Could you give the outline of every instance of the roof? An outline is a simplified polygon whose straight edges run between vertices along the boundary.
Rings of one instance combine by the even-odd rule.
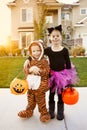
[[[83,23],[86,19],[87,21],[87,17],[84,17],[83,19],[76,23]]]
[[[87,17],[85,17],[82,19],[73,26],[77,27],[81,27],[85,26],[84,23],[85,20],[86,22],[87,18]]]

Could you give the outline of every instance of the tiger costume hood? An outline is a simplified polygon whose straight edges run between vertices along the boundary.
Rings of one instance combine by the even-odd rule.
[[[28,48],[30,57],[31,57],[33,61],[34,59],[33,55],[32,57],[31,47],[36,45],[40,47],[41,51],[41,54],[39,58],[37,59],[40,60],[41,60],[42,56],[43,58],[44,53],[44,49],[42,43],[39,41],[35,41],[31,42]]]

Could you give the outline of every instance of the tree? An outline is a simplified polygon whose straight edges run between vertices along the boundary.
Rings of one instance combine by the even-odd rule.
[[[38,20],[34,19],[34,34],[35,32],[34,37],[36,39],[40,39],[44,40],[45,34],[46,36],[46,30],[45,32],[46,28],[46,20],[47,8],[43,2],[43,0],[42,0],[38,6],[38,14],[39,14],[38,18],[39,16]]]

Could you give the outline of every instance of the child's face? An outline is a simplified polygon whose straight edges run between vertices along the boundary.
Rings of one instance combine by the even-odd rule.
[[[32,57],[36,59],[38,59],[40,57],[41,53],[41,48],[37,45],[31,47]]]
[[[50,41],[51,39],[52,44],[57,45],[61,44],[62,38],[62,37],[61,33],[57,30],[53,30],[50,36]]]

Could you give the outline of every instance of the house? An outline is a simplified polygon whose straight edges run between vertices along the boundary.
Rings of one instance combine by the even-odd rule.
[[[73,29],[73,37],[74,39],[78,38],[82,38],[82,45],[86,50],[86,55],[87,53],[87,1],[85,0],[80,0],[79,4],[76,8],[74,5],[72,13],[73,17],[72,21]]]
[[[87,50],[87,42],[86,44],[87,38],[87,28],[86,30],[87,24],[87,0],[78,0],[80,1],[72,4],[72,5],[60,3],[59,4],[58,0],[14,0],[13,2],[9,2],[8,5],[8,6],[11,10],[11,27],[12,31],[11,35],[11,39],[18,42],[19,48],[26,48],[33,39],[34,41],[34,33],[35,29],[34,26],[34,20],[38,20],[41,13],[40,10],[38,13],[38,8],[42,6],[42,2],[48,9],[48,11],[46,15],[46,23],[50,23],[47,25],[52,26],[56,26],[60,24],[62,24],[63,28],[63,33],[64,31],[66,41],[69,46],[72,46],[81,45],[86,48],[86,52]]]

